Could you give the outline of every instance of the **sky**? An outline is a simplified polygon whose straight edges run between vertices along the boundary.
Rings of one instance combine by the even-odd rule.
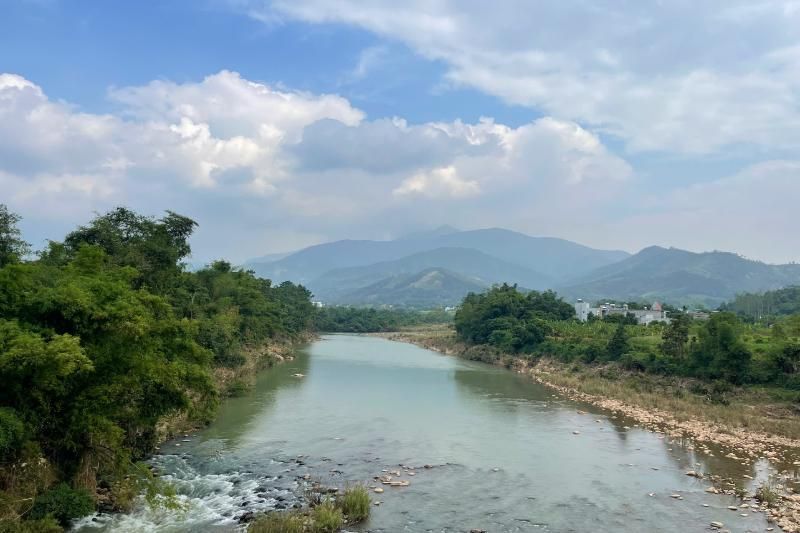
[[[192,242],[194,263],[223,257],[235,262],[337,239],[386,239],[447,224],[463,229],[503,227],[533,235],[561,237],[594,247],[635,251],[654,244],[698,251],[724,250],[772,263],[800,261],[800,0],[605,1],[457,0],[148,0],[140,2],[61,0],[0,0],[0,201],[23,217],[23,233],[36,248],[120,204],[155,217],[169,209],[193,218],[199,225]]]

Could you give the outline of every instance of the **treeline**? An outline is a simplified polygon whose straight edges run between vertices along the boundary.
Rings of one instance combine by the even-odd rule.
[[[35,259],[25,260],[31,250],[17,228],[19,217],[0,206],[0,444],[0,531],[58,531],[76,517],[87,514],[99,506],[108,510],[124,510],[144,488],[152,495],[157,482],[137,462],[152,452],[158,437],[157,425],[167,416],[180,413],[197,423],[211,419],[220,393],[212,374],[218,366],[233,368],[244,364],[248,348],[298,336],[312,326],[313,310],[307,289],[287,282],[278,286],[220,260],[197,272],[188,272],[182,262],[190,253],[189,239],[197,223],[172,211],[157,220],[120,207],[71,232],[62,242],[51,242]]]
[[[550,356],[566,362],[601,363],[615,363],[632,370],[690,377],[733,384],[764,383],[800,390],[800,316],[795,315],[769,328],[743,323],[735,314],[728,312],[713,313],[708,321],[695,322],[685,313],[672,313],[670,325],[655,323],[648,326],[631,324],[626,320],[598,320],[582,324],[575,318],[573,307],[561,300],[553,292],[523,294],[514,286],[497,286],[484,293],[467,295],[455,316],[455,327],[458,337],[469,344],[485,346],[487,350],[472,350],[488,361],[506,354],[522,357]]]
[[[316,329],[321,332],[335,332],[358,333],[397,331],[402,328],[430,324],[452,323],[453,319],[453,314],[441,309],[423,311],[346,307],[323,307],[316,312],[315,319]]]
[[[720,309],[732,312],[749,321],[768,320],[800,313],[800,286],[793,286],[777,290],[769,291],[762,293],[746,293],[738,295],[730,302],[721,305]]]

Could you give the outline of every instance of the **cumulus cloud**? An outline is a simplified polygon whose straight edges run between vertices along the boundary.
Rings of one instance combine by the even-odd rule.
[[[368,120],[343,97],[281,90],[247,80],[234,72],[223,71],[196,82],[155,81],[144,86],[116,88],[109,93],[118,110],[111,114],[92,114],[49,98],[41,87],[17,74],[0,76],[0,183],[12,202],[36,212],[37,205],[48,205],[48,217],[61,212],[72,217],[81,210],[102,209],[119,202],[164,208],[202,205],[201,216],[241,216],[237,203],[251,205],[241,225],[257,229],[262,224],[294,224],[299,234],[318,234],[320,226],[335,231],[360,225],[370,227],[388,213],[393,221],[447,217],[448,207],[432,211],[428,202],[471,202],[471,210],[481,205],[490,210],[500,202],[523,212],[550,193],[562,194],[564,204],[599,196],[633,173],[625,161],[607,151],[597,136],[571,122],[547,118],[515,128],[484,119],[472,124],[459,121],[410,124],[401,118]],[[541,202],[541,217],[553,210]]]
[[[400,186],[393,190],[393,194],[397,196],[409,196],[420,195],[432,197],[448,196],[453,197],[460,197],[476,195],[481,191],[478,182],[473,180],[468,181],[460,177],[456,168],[452,166],[437,168],[416,174],[402,182]]]
[[[654,242],[699,248],[723,247],[760,257],[790,257],[790,246],[767,247],[755,228],[768,223],[781,241],[788,242],[799,230],[790,199],[800,197],[800,164],[786,160],[754,166],[726,180],[675,190],[655,199],[636,191],[641,181],[627,161],[609,150],[597,134],[572,121],[546,117],[513,128],[486,118],[472,124],[461,121],[410,124],[402,118],[370,120],[343,97],[281,90],[223,71],[199,81],[180,84],[164,81],[110,90],[110,97],[117,107],[113,113],[96,114],[48,97],[45,90],[23,76],[0,74],[0,186],[3,201],[32,221],[64,220],[65,229],[88,218],[90,212],[122,203],[152,214],[169,208],[196,218],[201,224],[194,246],[202,259],[223,255],[236,260],[333,238],[401,235],[414,227],[451,223],[463,227],[505,226],[535,234],[560,236],[598,245],[633,248]],[[648,206],[632,215],[615,215],[616,209],[631,205]],[[752,202],[769,202],[770,210],[752,209]],[[49,228],[42,236],[59,238]]]
[[[378,0],[366,3],[359,0],[242,0],[237,4],[252,15],[291,18],[314,23],[343,23],[357,26],[404,43],[424,57],[445,62],[450,83],[470,86],[502,98],[511,103],[533,107],[558,118],[571,120],[624,139],[631,150],[704,154],[718,152],[730,146],[797,148],[800,140],[800,33],[800,4],[795,0],[716,0],[708,2],[587,2],[576,0],[554,2],[454,0],[435,2]]]

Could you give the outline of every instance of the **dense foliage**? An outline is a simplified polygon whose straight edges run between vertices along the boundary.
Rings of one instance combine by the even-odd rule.
[[[361,307],[343,307],[324,307],[319,309],[315,317],[315,326],[318,331],[325,332],[336,332],[359,333],[396,331],[405,327],[435,324],[450,323],[453,319],[452,313],[447,312],[442,309],[425,311],[365,308]]]
[[[575,318],[572,306],[562,301],[553,293],[523,293],[511,286],[497,286],[484,293],[468,295],[455,315],[455,327],[458,337],[469,344],[486,346],[490,351],[475,351],[482,359],[490,360],[505,354],[528,357],[545,356],[554,357],[566,362],[615,363],[632,370],[691,377],[734,384],[756,383],[771,384],[800,390],[800,314],[787,317],[770,326],[743,323],[735,314],[728,312],[712,313],[708,321],[693,321],[688,314],[673,311],[669,325],[654,323],[648,326],[638,325],[621,315],[619,320],[594,320],[583,324]]]
[[[548,321],[567,320],[574,316],[574,308],[557,297],[553,291],[540,292],[534,291],[524,294],[514,286],[503,284],[480,294],[471,293],[466,296],[455,316],[455,328],[460,337],[469,342],[476,344],[488,344],[505,351],[530,353],[543,341],[549,331]]]
[[[735,299],[722,305],[721,309],[735,313],[741,317],[751,320],[768,319],[774,317],[786,316],[800,313],[800,286],[793,286],[777,290],[760,293],[746,293],[737,295]]]
[[[313,312],[307,289],[288,283],[277,286],[221,261],[197,272],[188,273],[180,262],[190,253],[188,240],[196,223],[172,212],[157,220],[119,208],[70,233],[62,243],[51,242],[37,260],[23,261],[28,249],[15,226],[19,219],[0,206],[0,383],[0,523],[4,528],[25,526],[19,520],[52,518],[62,524],[93,509],[99,494],[110,506],[121,485],[136,486],[142,476],[134,462],[151,452],[158,439],[157,426],[166,415],[182,412],[192,420],[207,420],[213,412],[219,392],[211,373],[215,366],[235,367],[244,363],[243,348],[297,335],[311,327]]]

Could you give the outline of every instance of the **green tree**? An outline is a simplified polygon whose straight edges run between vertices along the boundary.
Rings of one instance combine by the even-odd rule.
[[[683,313],[677,313],[672,315],[669,325],[663,330],[660,348],[663,354],[668,357],[680,362],[684,361],[688,350],[687,345],[689,337],[689,329],[691,322],[690,317]]]
[[[519,352],[532,352],[545,338],[548,333],[547,321],[566,321],[574,318],[574,308],[560,299],[551,291],[542,292],[532,291],[526,294],[519,291],[516,286],[502,284],[480,294],[471,293],[466,296],[455,316],[455,326],[457,334],[464,340],[476,344],[490,344],[504,351]]]
[[[619,322],[612,336],[607,345],[606,350],[607,357],[612,360],[618,360],[628,351],[628,339],[624,322]]]
[[[68,254],[73,255],[85,244],[97,246],[105,252],[111,262],[119,266],[128,266],[136,269],[137,275],[134,281],[137,288],[144,287],[159,294],[165,294],[172,290],[183,268],[181,261],[192,252],[188,240],[197,224],[186,217],[167,210],[167,215],[158,220],[138,214],[124,207],[120,207],[108,213],[96,217],[86,226],[80,227],[65,237],[64,245]]]
[[[20,216],[9,211],[6,205],[0,203],[0,268],[10,263],[17,262],[23,257],[30,252],[30,245],[22,239],[20,230],[17,226],[21,220]]]
[[[694,375],[707,379],[723,379],[735,384],[743,383],[748,377],[752,355],[741,339],[741,323],[733,313],[727,312],[714,313],[698,332],[697,342],[692,345],[691,352],[690,370]]]

